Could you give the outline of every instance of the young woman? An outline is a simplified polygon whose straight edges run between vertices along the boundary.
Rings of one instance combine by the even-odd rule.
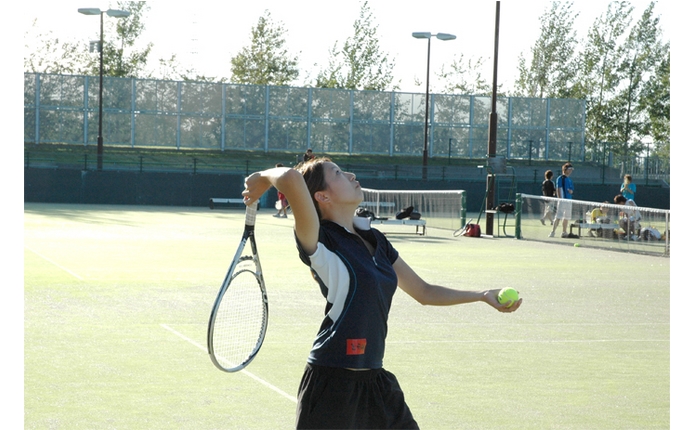
[[[635,200],[636,189],[636,185],[632,181],[632,176],[629,174],[625,174],[623,183],[621,186],[620,193],[624,196],[626,200]]]
[[[383,234],[369,226],[369,219],[353,216],[363,197],[362,189],[354,174],[343,171],[328,158],[317,158],[304,163],[296,169],[276,168],[254,173],[246,179],[246,188],[242,193],[247,204],[257,201],[269,187],[274,186],[285,195],[293,209],[295,236],[301,260],[311,268],[312,274],[327,302],[325,316],[314,342],[298,392],[296,428],[418,428],[395,376],[382,367],[385,348],[388,314],[397,286],[423,305],[448,305],[483,302],[501,312],[515,312],[521,304],[521,299],[508,308],[496,300],[499,289],[464,291],[431,284],[420,278],[400,256]]]

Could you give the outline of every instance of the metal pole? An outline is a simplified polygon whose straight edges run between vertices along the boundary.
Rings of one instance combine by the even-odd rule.
[[[449,138],[448,158],[448,164],[450,165],[451,158],[451,154],[452,138]]]
[[[647,156],[645,164],[645,168],[646,184],[648,187],[649,183],[649,171],[648,173],[649,165],[649,143],[647,143]]]
[[[425,118],[424,142],[423,153],[423,166],[422,179],[427,181],[428,149],[428,141],[429,107],[429,86],[430,64],[430,56],[431,36],[428,39],[427,64],[426,87],[426,95]]]
[[[99,97],[98,126],[97,149],[97,170],[102,170],[103,164],[103,141],[102,126],[103,104],[103,28],[103,18],[104,12],[100,12],[100,63],[99,86]]]
[[[489,159],[496,157],[497,121],[496,103],[497,95],[497,78],[498,56],[499,29],[500,7],[500,1],[496,1],[496,8],[495,37],[493,74],[492,95],[492,106],[489,121],[488,154]],[[487,179],[487,184],[488,194],[486,197],[486,235],[491,236],[494,231],[494,219],[495,215],[492,211],[494,206],[495,182],[494,172],[488,172]]]

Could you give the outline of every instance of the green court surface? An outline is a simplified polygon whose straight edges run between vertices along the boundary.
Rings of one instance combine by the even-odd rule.
[[[28,429],[294,429],[296,392],[311,344],[323,316],[324,301],[306,266],[299,261],[292,233],[292,219],[272,218],[273,210],[260,210],[256,226],[258,245],[269,297],[270,315],[267,337],[259,355],[244,372],[225,374],[212,365],[206,350],[206,328],[211,307],[242,233],[244,215],[240,209],[40,204],[24,204],[24,426]],[[387,234],[400,254],[426,281],[463,289],[516,287],[525,301],[515,314],[502,314],[481,303],[450,307],[424,307],[399,290],[395,296],[389,323],[385,367],[397,375],[415,417],[422,429],[643,429],[670,428],[670,258],[659,257],[504,238],[454,238],[450,231],[428,227],[426,237],[392,227]]]

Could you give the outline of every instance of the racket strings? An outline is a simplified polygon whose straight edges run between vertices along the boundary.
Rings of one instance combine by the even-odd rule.
[[[234,276],[228,289],[220,302],[215,319],[213,336],[214,354],[219,363],[226,367],[236,367],[251,359],[262,342],[267,315],[267,309],[259,281],[254,271],[247,266],[237,271]]]

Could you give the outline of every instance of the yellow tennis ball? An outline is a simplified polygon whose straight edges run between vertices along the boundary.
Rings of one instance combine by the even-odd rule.
[[[514,288],[506,287],[499,291],[497,299],[499,303],[503,304],[511,300],[511,302],[505,307],[511,307],[519,298],[518,292]]]

